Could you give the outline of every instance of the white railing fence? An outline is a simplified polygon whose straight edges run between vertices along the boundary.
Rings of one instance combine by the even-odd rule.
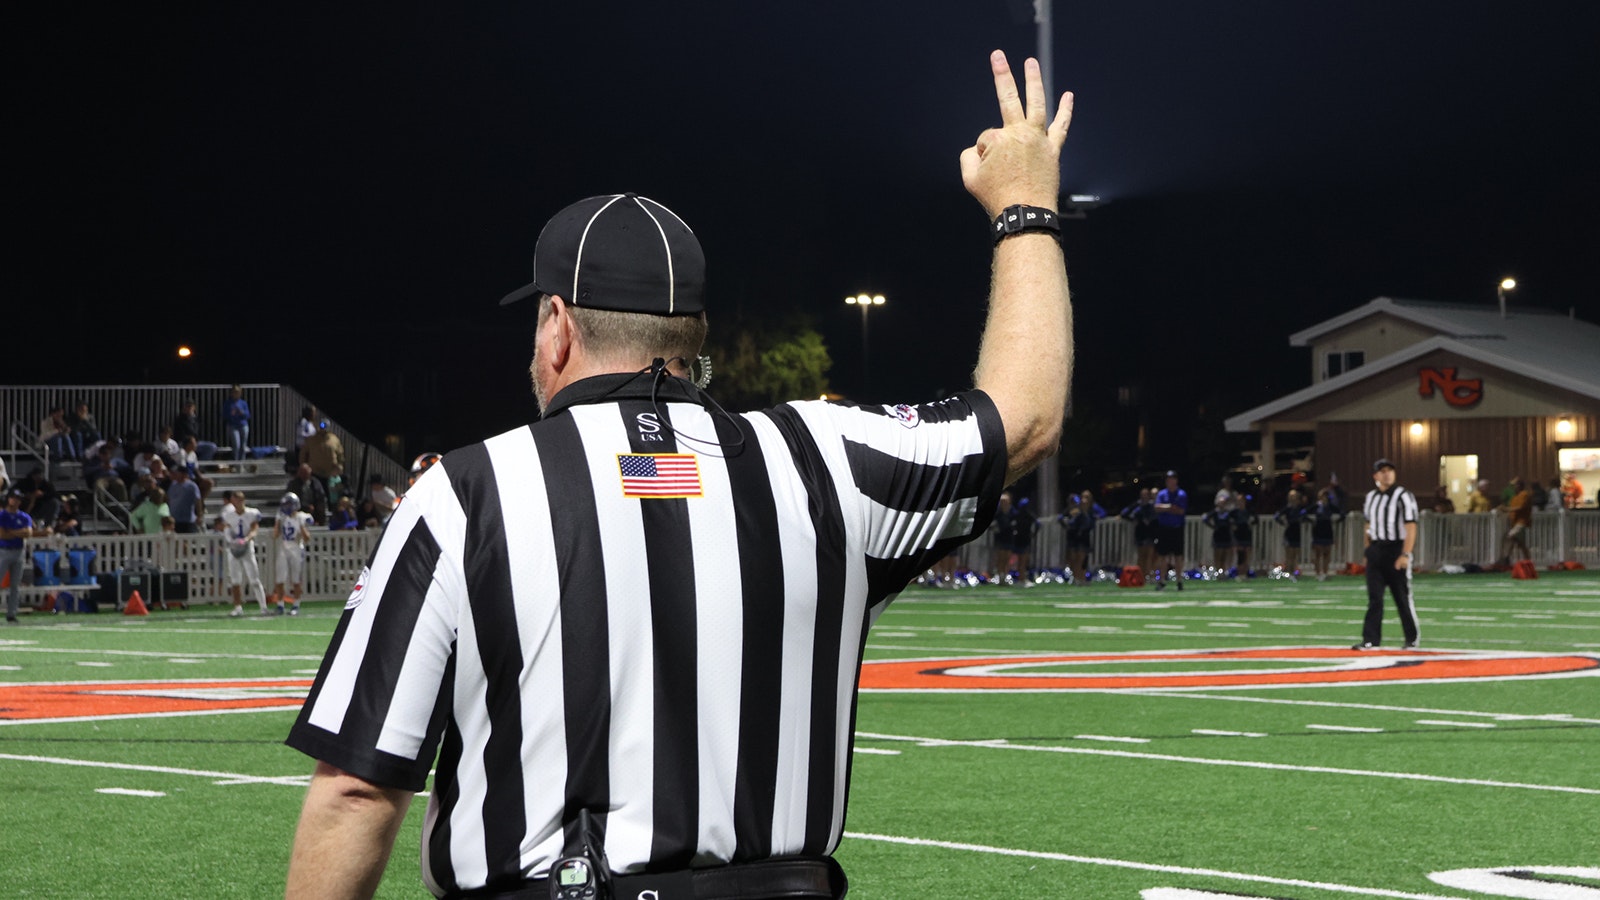
[[[35,550],[56,550],[63,579],[71,575],[68,553],[84,547],[95,552],[90,574],[112,573],[150,563],[164,572],[186,572],[189,577],[189,603],[223,602],[228,594],[225,575],[226,538],[216,533],[182,535],[169,533],[154,535],[94,535],[34,538],[25,541],[25,557],[32,572]],[[348,596],[381,533],[377,530],[335,531],[311,531],[307,556],[303,600],[341,600]],[[280,542],[263,535],[254,544],[264,589],[270,593],[274,587],[276,558]],[[82,589],[65,583],[55,590],[77,591]],[[100,598],[104,604],[115,598]],[[43,590],[36,585],[31,593]]]
[[[1441,565],[1490,564],[1501,558],[1503,538],[1509,526],[1506,515],[1498,511],[1475,514],[1438,514],[1422,511],[1415,554],[1418,570],[1437,570]],[[1532,526],[1525,537],[1534,563],[1541,568],[1557,562],[1574,561],[1590,568],[1600,566],[1600,512],[1559,510],[1534,513]],[[1097,523],[1089,562],[1092,567],[1133,565],[1137,558],[1132,522],[1109,516]],[[1262,515],[1253,526],[1253,568],[1266,570],[1285,561],[1282,524]],[[1041,521],[1033,542],[1032,565],[1037,568],[1062,568],[1066,563],[1064,529],[1053,521]],[[1364,518],[1356,512],[1335,525],[1335,541],[1331,557],[1335,571],[1349,562],[1362,562]],[[1187,517],[1185,528],[1185,564],[1192,568],[1212,563],[1212,530],[1197,517]],[[958,566],[975,571],[988,571],[994,544],[991,532],[958,551]],[[1310,569],[1311,551],[1310,526],[1302,528],[1300,563],[1302,571]]]

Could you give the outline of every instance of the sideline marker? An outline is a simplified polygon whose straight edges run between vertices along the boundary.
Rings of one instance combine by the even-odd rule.
[[[123,614],[130,616],[145,616],[149,615],[149,611],[137,590],[134,590],[129,597],[126,604],[123,609]]]

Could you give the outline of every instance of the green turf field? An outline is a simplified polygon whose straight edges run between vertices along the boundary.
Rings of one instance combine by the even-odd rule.
[[[1392,609],[1385,625],[1385,654],[1352,654],[1365,599],[1361,581],[1193,583],[1184,591],[1123,590],[1111,585],[909,590],[873,630],[859,708],[850,813],[840,857],[852,879],[851,898],[1108,898],[1186,900],[1229,897],[1600,898],[1600,627],[1600,574],[1574,571],[1520,583],[1502,575],[1418,577],[1423,653],[1402,653]],[[6,846],[0,897],[281,897],[292,832],[311,761],[280,744],[341,608],[315,603],[299,618],[228,620],[223,606],[133,619],[114,615],[32,616],[0,633],[0,825]],[[422,801],[404,829],[379,896],[426,897],[416,870]]]

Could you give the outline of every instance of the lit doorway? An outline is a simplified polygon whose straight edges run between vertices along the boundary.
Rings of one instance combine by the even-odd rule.
[[[1468,507],[1468,496],[1478,479],[1478,455],[1474,454],[1446,455],[1440,457],[1440,484],[1445,486],[1458,512],[1465,512]]]

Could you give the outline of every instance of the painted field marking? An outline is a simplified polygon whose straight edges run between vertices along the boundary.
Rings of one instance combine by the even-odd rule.
[[[1264,733],[1221,730],[1209,729],[1191,729],[1191,733],[1200,735],[1217,736],[1250,737],[1254,738],[1267,737],[1268,735]]]
[[[1539,620],[1546,620],[1558,618],[1557,616],[1550,614],[1517,613],[1512,615],[1512,618],[1520,619]]]
[[[1134,743],[1142,744],[1150,742],[1150,739],[1134,737],[1087,734],[1079,734],[1072,737],[1076,740],[1083,740],[1107,742]]]
[[[1226,622],[1211,622],[1209,627],[1228,628],[1248,628],[1252,627],[1249,623]]]
[[[1485,616],[1457,615],[1452,617],[1455,621],[1466,621],[1489,622],[1497,621],[1497,617]]]
[[[1415,720],[1416,724],[1456,727],[1483,728],[1494,728],[1498,726],[1494,723],[1459,721],[1428,719],[1419,719]]]
[[[899,741],[915,743],[924,747],[959,747],[1100,756],[1305,773],[1330,774],[1475,786],[1510,788],[1591,795],[1600,795],[1600,789],[1561,785],[1549,785],[1454,777],[1392,771],[1353,769],[1186,756],[1105,749],[1059,746],[1048,746],[980,741],[953,740],[924,737],[857,732],[857,737],[872,740]]]
[[[144,790],[121,788],[98,788],[95,793],[118,795],[145,797],[163,797],[167,796],[166,792],[158,791]]]
[[[1034,851],[966,843],[847,831],[844,836],[851,839],[1046,860],[1182,875],[1210,877],[1229,880],[1324,890],[1357,895],[1393,898],[1399,900],[1465,900],[1456,895],[1418,894],[1387,889],[1328,883],[1227,871],[1176,866],[1040,851]]]
[[[1170,624],[1147,624],[1143,627],[1150,629],[1183,630],[1186,630],[1187,626]]]
[[[868,755],[901,755],[901,751],[880,748],[858,747],[853,747],[853,752]]]
[[[0,652],[28,652],[61,654],[168,658],[172,656],[171,651],[142,651],[107,649],[38,647],[34,646],[21,647],[0,645]],[[236,659],[260,661],[320,661],[323,657],[319,655],[280,655],[218,653],[193,653],[185,655],[192,658],[235,660]]]
[[[201,664],[209,661],[207,660],[189,658],[170,658],[165,661],[172,664]]]
[[[1317,724],[1314,723],[1304,726],[1309,729],[1340,732],[1363,733],[1382,733],[1385,729],[1372,727],[1341,726],[1337,725]]]
[[[0,665],[0,671],[21,671],[21,667],[12,665]]]
[[[217,783],[242,784],[277,784],[303,787],[309,783],[310,775],[286,776],[251,776],[238,773],[148,765],[14,754],[0,753],[0,760],[6,760],[78,767],[99,768],[220,779]]]
[[[101,661],[76,661],[75,665],[82,667],[113,667],[112,663]]]
[[[1102,693],[1166,698],[1244,702],[1409,713],[1486,717],[1502,721],[1544,721],[1551,720],[1585,724],[1600,724],[1600,719],[1577,718],[1565,713],[1527,714],[1498,713],[1481,711],[1410,707],[1389,705],[1295,699],[1226,694],[1218,695],[1190,692],[1132,690],[1128,691],[1108,691]]]

